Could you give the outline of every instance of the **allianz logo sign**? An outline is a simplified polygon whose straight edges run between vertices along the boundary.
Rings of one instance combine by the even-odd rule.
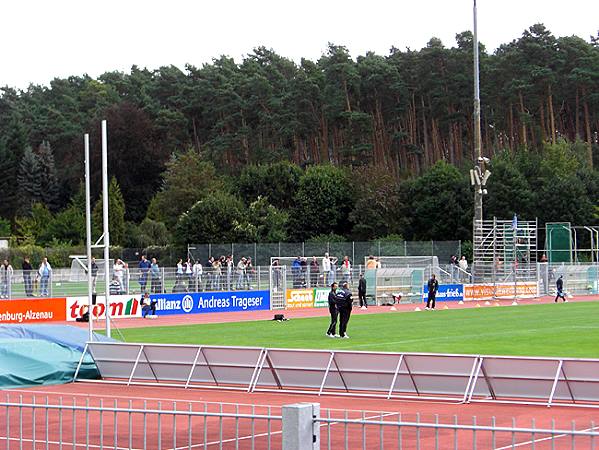
[[[182,308],[185,313],[188,313],[192,311],[194,302],[193,303],[193,298],[189,295],[185,295],[182,300],[182,305],[181,303]]]

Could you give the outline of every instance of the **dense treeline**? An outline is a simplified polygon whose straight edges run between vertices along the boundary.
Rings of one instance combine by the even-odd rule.
[[[361,239],[400,235],[408,239],[468,239],[471,227],[472,197],[466,174],[472,163],[472,35],[465,31],[456,36],[457,46],[448,49],[435,37],[420,51],[392,49],[387,57],[369,53],[353,60],[343,46],[331,45],[318,61],[303,60],[298,64],[264,48],[257,48],[240,63],[224,56],[200,68],[188,66],[184,72],[173,66],[152,70],[133,67],[130,73],[108,72],[95,79],[85,75],[53,80],[48,87],[31,85],[26,91],[3,87],[0,102],[0,232],[28,242],[80,242],[82,235],[82,133],[91,132],[94,151],[92,178],[96,189],[100,182],[99,120],[109,120],[109,158],[115,242],[124,245],[139,246],[160,242],[309,239],[324,235]],[[541,25],[534,25],[516,40],[488,54],[481,45],[482,131],[484,153],[493,159],[486,214],[508,217],[515,211],[526,217],[589,223],[597,220],[599,147],[599,37],[586,41],[575,36],[557,38]]]

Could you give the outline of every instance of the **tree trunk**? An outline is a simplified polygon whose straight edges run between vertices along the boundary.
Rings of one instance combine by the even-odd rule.
[[[525,111],[523,97],[521,90],[519,93],[520,109],[521,118],[520,116],[521,127],[521,143],[525,149],[528,149],[527,138],[527,130],[525,120],[524,121],[525,115]]]
[[[583,102],[584,116],[586,136],[587,153],[588,163],[589,168],[593,170],[592,141],[588,103],[586,96],[586,87],[583,87],[582,90]]]
[[[552,90],[551,85],[548,85],[548,102],[550,126],[551,140],[552,144],[556,144],[556,134],[555,119],[553,105],[553,101]]]
[[[575,105],[575,140],[579,140],[580,138],[580,101],[579,89],[577,86],[576,90]]]

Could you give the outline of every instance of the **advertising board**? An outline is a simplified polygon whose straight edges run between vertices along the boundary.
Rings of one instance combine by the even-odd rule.
[[[464,300],[464,284],[440,284],[437,293],[436,297],[436,301],[460,301]],[[428,297],[428,288],[427,284],[424,284],[423,293],[423,301],[427,302],[426,301]]]
[[[495,298],[531,297],[536,297],[538,294],[537,282],[521,282],[523,283],[487,284],[465,285],[464,290],[464,296],[466,300],[479,300]]]
[[[310,308],[314,307],[314,289],[286,289],[286,308],[291,309]]]
[[[65,304],[66,298],[43,298],[41,299],[17,299],[0,301],[0,323],[24,323],[56,321],[66,321]]]
[[[200,313],[246,311],[265,310],[270,310],[270,291],[265,290],[263,291],[243,291],[221,292],[186,293],[168,294],[151,294],[151,299],[156,301],[157,315],[196,314]]]
[[[141,317],[141,309],[139,302],[141,298],[140,294],[136,295],[115,295],[110,297],[109,311],[111,318],[130,318]],[[74,321],[88,311],[88,296],[80,297],[68,297],[66,300],[66,321]],[[105,319],[106,315],[106,302],[104,296],[96,296],[96,303],[92,308],[92,317],[100,319]]]
[[[331,289],[325,288],[315,288],[314,291],[314,307],[328,307],[328,297],[330,290]]]

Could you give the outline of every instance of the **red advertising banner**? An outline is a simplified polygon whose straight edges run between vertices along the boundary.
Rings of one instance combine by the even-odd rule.
[[[66,298],[45,298],[43,299],[24,299],[6,300],[0,301],[0,323],[28,323],[35,322],[66,321]]]

